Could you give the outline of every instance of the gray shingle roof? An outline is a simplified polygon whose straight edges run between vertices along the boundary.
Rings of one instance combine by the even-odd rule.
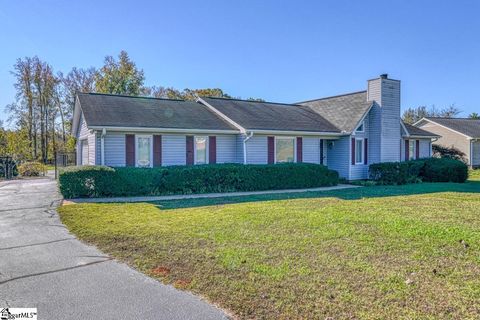
[[[480,138],[480,119],[458,118],[450,118],[430,117],[425,118],[441,125],[456,131],[473,138]]]
[[[153,128],[192,129],[215,130],[239,130],[213,112],[207,107],[199,103],[188,101],[151,98],[90,93],[79,93],[78,96],[81,108],[88,126],[134,127]]]
[[[404,124],[405,126],[411,136],[416,136],[435,137],[439,137],[438,135],[425,130],[409,124],[405,123]]]
[[[265,102],[251,101],[235,99],[213,98],[201,98],[206,102],[229,118],[237,123],[244,128],[250,130],[271,130],[294,131],[327,132],[333,132],[338,133],[341,131],[324,118],[307,107],[299,105]]]
[[[367,95],[366,91],[362,91],[353,93],[307,101],[301,102],[299,104],[307,106],[330,122],[342,131],[349,132],[354,131],[355,127],[369,109],[373,102],[367,102]]]

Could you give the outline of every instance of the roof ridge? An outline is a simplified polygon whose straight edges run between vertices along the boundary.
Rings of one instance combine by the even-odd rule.
[[[456,120],[475,120],[480,121],[480,119],[464,117],[424,117],[427,119],[447,119],[451,120],[449,119]]]
[[[331,96],[326,97],[322,98],[313,99],[302,101],[295,103],[298,104],[303,103],[316,101],[323,100],[331,99],[345,96],[358,94],[362,93],[366,93],[368,91],[366,90],[361,90],[363,91],[359,91],[348,93]]]
[[[113,94],[106,93],[88,92],[77,92],[77,94],[90,95],[110,96],[116,97],[131,98],[149,99],[156,100],[178,101],[183,101],[188,102],[187,100],[181,99],[163,98],[144,96],[127,95]]]
[[[267,101],[263,101],[251,100],[236,98],[217,97],[205,96],[199,98],[205,98],[221,100],[231,100],[247,102],[254,103],[259,103],[274,104],[281,105],[296,106],[300,106],[299,104],[295,103],[286,103]]]

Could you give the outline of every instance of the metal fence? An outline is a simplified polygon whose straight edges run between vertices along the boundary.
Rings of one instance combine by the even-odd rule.
[[[0,156],[0,177],[7,179],[12,179],[15,174],[16,168],[16,164],[12,157],[8,156]]]
[[[60,168],[71,166],[75,166],[76,164],[76,153],[74,152],[60,152],[55,154],[55,159],[54,163],[55,167],[55,178],[57,178],[59,169]]]

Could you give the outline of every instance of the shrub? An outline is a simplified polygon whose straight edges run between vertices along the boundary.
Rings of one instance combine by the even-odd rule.
[[[30,177],[35,176],[45,175],[47,169],[45,165],[41,163],[37,162],[25,162],[18,167],[18,171],[21,176],[26,176]]]
[[[449,158],[430,158],[401,162],[390,162],[373,164],[369,166],[370,178],[379,184],[390,185],[400,185],[410,183],[415,183],[423,181],[430,182],[464,182],[468,177],[468,167],[462,161]]]
[[[59,178],[60,190],[65,198],[86,197],[142,196],[155,195],[184,194],[223,192],[246,191],[303,188],[338,185],[338,173],[319,164],[294,164],[258,165],[223,164],[190,166],[177,166],[154,168],[114,168],[99,166],[72,167],[62,171]]]
[[[468,168],[466,164],[461,161],[450,158],[432,158],[424,160],[425,164],[423,168],[422,175],[423,181],[432,182],[455,182],[462,183],[466,181],[468,177]]]

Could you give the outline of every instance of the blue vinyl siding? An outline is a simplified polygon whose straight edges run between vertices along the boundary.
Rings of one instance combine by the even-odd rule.
[[[349,163],[350,169],[349,180],[368,179],[368,164],[370,164],[370,150],[368,150],[367,157],[368,163],[367,165],[363,164],[365,163],[352,165],[351,162],[351,156]],[[350,136],[350,139],[355,138],[359,138],[368,139],[367,146],[370,149],[369,146],[371,142],[370,139],[370,118],[367,116],[364,121],[364,132],[355,132],[355,136]],[[351,149],[351,142],[349,145],[349,153],[351,154],[352,150]]]
[[[303,162],[308,163],[312,163],[319,164],[320,162],[320,138],[316,137],[303,137],[302,140],[303,141],[302,146]]]
[[[329,168],[338,172],[340,176],[344,178],[349,179],[350,153],[350,136],[346,136],[334,141],[327,143],[327,147],[328,167]],[[333,146],[330,145],[333,143]]]
[[[162,166],[179,165],[186,165],[186,135],[169,135],[165,134],[167,135],[162,135]]]
[[[237,162],[237,139],[236,135],[216,135],[217,154],[216,152],[217,159],[217,163],[233,163]]]
[[[246,144],[247,154],[247,164],[267,164],[268,160],[267,153],[267,136],[254,136],[248,140]]]
[[[126,162],[125,147],[125,134],[121,133],[110,133],[104,136],[104,145],[105,151],[104,155],[105,165],[110,166],[116,167],[120,167],[125,166]]]

